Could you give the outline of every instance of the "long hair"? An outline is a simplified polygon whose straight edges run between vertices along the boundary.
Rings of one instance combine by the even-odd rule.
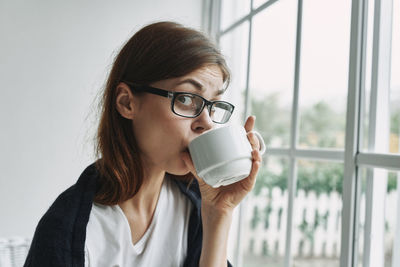
[[[113,205],[133,197],[139,190],[143,181],[143,171],[138,146],[133,134],[132,121],[121,116],[116,107],[116,87],[122,81],[127,81],[137,84],[148,84],[165,79],[184,76],[206,65],[218,65],[223,73],[223,80],[225,84],[229,83],[230,73],[225,61],[217,47],[204,35],[198,31],[173,22],[158,22],[144,27],[131,37],[122,48],[116,57],[114,62],[101,98],[101,115],[95,143],[95,151],[97,159],[96,165],[100,178],[97,192],[94,201],[106,205]]]

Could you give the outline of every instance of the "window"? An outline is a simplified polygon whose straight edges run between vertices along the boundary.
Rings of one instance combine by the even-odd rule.
[[[399,232],[400,212],[400,193],[399,178],[398,173],[379,168],[361,168],[360,173],[361,181],[358,199],[359,207],[359,221],[357,227],[359,231],[358,246],[358,266],[398,266],[400,262],[400,256],[398,252],[400,248]],[[367,238],[370,242],[364,242]]]
[[[238,107],[233,122],[242,124],[247,115],[256,114],[256,128],[263,136],[269,148],[253,191],[241,205],[231,230],[229,258],[236,266],[278,266],[282,267],[335,266],[347,267],[400,266],[400,257],[394,251],[400,251],[400,199],[399,194],[400,140],[400,0],[336,0],[252,0],[246,1],[208,0],[211,4],[210,21],[219,21],[209,26],[210,33],[215,35],[233,73],[233,80],[226,94]]]

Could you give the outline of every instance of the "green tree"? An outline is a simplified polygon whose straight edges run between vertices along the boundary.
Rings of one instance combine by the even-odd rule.
[[[340,194],[342,193],[343,171],[343,165],[336,163],[310,162],[304,162],[300,161],[297,176],[297,189],[307,191],[305,192],[313,191],[318,194],[325,193],[329,193],[335,191]],[[286,159],[280,159],[280,164],[282,168],[281,172],[277,174],[269,170],[267,165],[262,166],[258,175],[255,186],[252,194],[259,195],[264,188],[271,189],[274,187],[279,187],[282,191],[287,190],[287,183],[289,168]]]
[[[277,138],[282,139],[283,145],[287,145],[290,137],[290,109],[283,109],[278,105],[279,101],[279,94],[275,93],[273,94],[267,95],[262,98],[251,98],[251,113],[256,115],[256,123],[255,127],[262,135],[266,143],[266,144],[270,144],[273,137]]]
[[[272,189],[270,188],[277,187],[279,188],[283,191],[287,189],[287,184],[288,170],[287,161],[284,159],[280,159],[279,164],[283,167],[281,173],[277,174],[273,172],[265,165],[262,166],[257,177],[256,183],[254,188],[253,190],[253,194],[258,195],[260,194],[263,188]]]
[[[297,188],[303,190],[307,193],[313,190],[317,195],[323,193],[330,193],[334,191],[338,192],[340,195],[342,192],[343,170],[343,165],[338,163],[308,162],[304,162],[300,161],[298,170],[297,179]]]
[[[301,113],[299,131],[299,142],[300,146],[315,147],[336,147],[344,145],[342,144],[338,144],[338,133],[344,133],[345,123],[345,114],[339,114],[331,109],[331,107],[325,101],[320,101]]]

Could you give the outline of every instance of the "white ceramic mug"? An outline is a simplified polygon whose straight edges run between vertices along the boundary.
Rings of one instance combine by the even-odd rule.
[[[208,184],[215,188],[220,186],[232,184],[245,178],[250,174],[252,163],[251,146],[248,140],[246,131],[243,126],[235,125],[227,125],[222,127],[213,129],[197,137],[190,142],[189,147],[189,151],[198,176],[204,180]],[[263,154],[266,149],[263,139],[258,132],[252,131],[257,137],[261,146],[260,153]]]

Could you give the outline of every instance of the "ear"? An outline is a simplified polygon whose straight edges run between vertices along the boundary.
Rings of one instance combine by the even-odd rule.
[[[127,119],[133,119],[134,115],[135,105],[135,97],[132,93],[129,87],[129,86],[122,82],[118,84],[116,91],[117,96],[116,97],[116,107],[121,116]]]

